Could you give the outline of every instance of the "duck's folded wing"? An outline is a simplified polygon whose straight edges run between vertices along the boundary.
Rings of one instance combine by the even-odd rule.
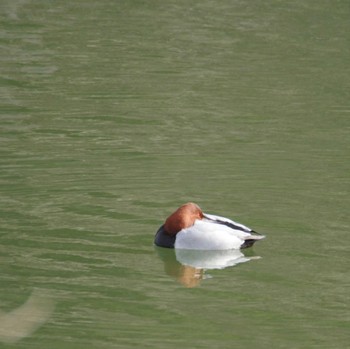
[[[216,223],[225,225],[231,228],[236,230],[240,230],[246,232],[250,232],[254,231],[250,228],[240,223],[234,221],[225,217],[209,214],[204,213],[204,219],[207,219],[211,221]]]

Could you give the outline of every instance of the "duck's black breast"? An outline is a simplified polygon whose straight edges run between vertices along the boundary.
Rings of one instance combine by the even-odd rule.
[[[158,230],[155,236],[155,240],[154,241],[155,245],[162,247],[169,248],[174,248],[174,247],[176,236],[170,236],[166,234],[164,229],[164,225],[162,225]]]

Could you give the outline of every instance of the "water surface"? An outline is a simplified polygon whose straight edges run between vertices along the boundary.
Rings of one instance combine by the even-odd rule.
[[[262,2],[232,1],[147,1],[111,1],[57,2],[8,0],[0,4],[1,34],[0,233],[1,264],[0,339],[3,348],[224,348],[345,348],[349,341],[348,251],[349,237],[349,71],[349,7],[347,1],[298,1],[288,4],[272,0]],[[169,250],[161,251],[153,246],[153,236],[165,217],[187,200],[197,202],[206,212],[230,217],[267,235],[266,239],[243,253],[244,262],[224,268],[206,270]]]

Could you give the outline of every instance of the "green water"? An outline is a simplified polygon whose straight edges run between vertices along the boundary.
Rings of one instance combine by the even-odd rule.
[[[3,0],[0,4],[0,87],[1,91],[0,122],[0,348],[346,348],[350,341],[349,284],[349,216],[350,10],[348,1],[189,1],[37,1]],[[153,247],[153,235],[168,214],[186,201],[195,201],[206,212],[230,217],[267,235],[266,239],[243,253],[250,261],[223,269],[201,270],[182,265],[173,251]]]

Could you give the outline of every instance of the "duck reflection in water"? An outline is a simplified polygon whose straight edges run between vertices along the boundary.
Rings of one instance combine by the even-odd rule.
[[[244,263],[254,259],[259,259],[259,256],[246,256],[239,250],[230,250],[210,251],[192,250],[168,249],[155,246],[156,251],[161,260],[164,262],[164,269],[167,274],[175,279],[184,286],[189,288],[198,286],[202,280],[211,277],[206,272],[207,270],[222,269]]]

